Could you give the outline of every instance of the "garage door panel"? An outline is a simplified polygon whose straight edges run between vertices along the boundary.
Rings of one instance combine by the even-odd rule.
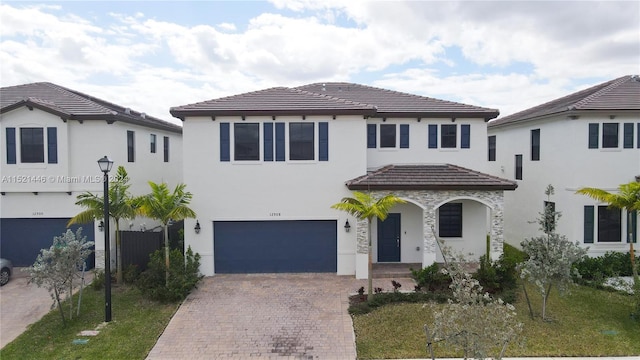
[[[336,221],[325,221],[306,220],[302,221],[256,221],[214,222],[214,243],[215,269],[216,273],[318,272],[336,272],[337,266],[337,246]]]
[[[49,249],[53,243],[53,237],[62,235],[67,230],[66,225],[70,218],[2,218],[0,221],[0,255],[4,258],[10,259],[14,266],[23,267],[33,265],[41,249]],[[84,224],[82,225],[72,225],[71,230],[75,232],[78,227],[83,227],[82,235],[87,237],[87,241],[93,241],[94,237],[94,229],[92,224]],[[95,261],[93,255],[88,260],[88,268],[93,268]]]

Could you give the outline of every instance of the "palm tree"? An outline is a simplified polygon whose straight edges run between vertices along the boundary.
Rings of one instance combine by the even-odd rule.
[[[109,216],[115,220],[116,230],[116,254],[117,260],[116,279],[118,283],[122,283],[121,241],[119,223],[120,219],[134,219],[136,214],[135,205],[135,200],[128,191],[130,186],[128,174],[123,166],[119,166],[117,170],[115,178],[109,183]],[[89,192],[85,192],[77,196],[77,200],[76,204],[86,209],[69,220],[67,227],[73,224],[79,224],[91,222],[97,219],[103,219],[104,215],[104,202],[103,197],[97,195]],[[104,250],[109,252],[109,249]]]
[[[139,203],[138,213],[147,217],[158,220],[162,223],[164,234],[166,275],[165,282],[168,287],[170,261],[169,257],[170,251],[169,246],[168,227],[169,221],[179,221],[188,218],[195,218],[195,212],[187,206],[190,202],[192,198],[192,193],[184,191],[186,184],[178,184],[171,194],[166,183],[157,184],[151,181],[148,182],[153,192],[138,199]]]
[[[635,285],[638,286],[638,273],[635,264],[634,241],[637,240],[632,238],[632,231],[631,227],[634,211],[640,210],[640,182],[630,182],[630,183],[618,185],[618,193],[610,193],[602,189],[585,187],[578,190],[576,193],[586,195],[598,201],[609,203],[609,207],[621,209],[625,209],[628,217],[627,224],[631,264]]]
[[[375,198],[368,193],[353,191],[354,197],[344,197],[341,202],[333,205],[331,207],[338,210],[344,211],[354,216],[359,219],[368,221],[368,230],[367,234],[368,242],[368,299],[371,300],[372,296],[372,250],[371,231],[372,219],[375,217],[382,221],[386,219],[391,208],[397,204],[406,202],[394,195],[390,194],[378,199]]]

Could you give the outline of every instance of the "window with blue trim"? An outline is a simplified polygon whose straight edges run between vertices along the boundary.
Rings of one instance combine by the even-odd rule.
[[[396,124],[380,124],[380,148],[396,148]]]
[[[297,122],[295,123],[289,123],[289,160],[314,160],[314,123],[307,123]]]
[[[260,160],[260,155],[259,148],[260,144],[259,131],[259,123],[234,123],[234,161],[255,161]]]
[[[43,128],[20,128],[20,140],[21,144],[20,148],[21,152],[21,163],[44,163],[44,133]]]

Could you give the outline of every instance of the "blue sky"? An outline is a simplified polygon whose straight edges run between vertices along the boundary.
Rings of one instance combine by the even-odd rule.
[[[0,5],[0,85],[7,86],[40,81],[48,81],[179,123],[169,115],[169,107],[276,86],[296,86],[314,82],[349,81],[448,100],[495,108],[507,115],[595,84],[625,75],[640,73],[640,1],[535,1],[347,1],[274,0],[270,1],[107,1],[3,1]]]

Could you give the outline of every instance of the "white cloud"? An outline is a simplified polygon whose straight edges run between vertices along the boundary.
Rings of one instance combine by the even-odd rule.
[[[293,86],[316,81],[342,81],[376,75],[367,82],[384,87],[483,106],[499,108],[505,115],[577,90],[573,81],[607,80],[626,74],[637,73],[640,60],[640,24],[637,20],[640,2],[417,2],[273,0],[274,10],[246,19],[246,23],[217,22],[210,24],[186,24],[173,22],[172,18],[150,17],[139,11],[128,13],[117,2],[113,3],[113,11],[102,18],[86,18],[66,12],[69,2],[58,6],[22,6],[0,5],[0,71],[2,86],[38,81],[50,81],[167,119],[169,107],[274,86]],[[452,57],[449,50],[459,50],[463,58]],[[278,9],[289,10],[279,15]],[[282,15],[293,11],[295,16]]]

